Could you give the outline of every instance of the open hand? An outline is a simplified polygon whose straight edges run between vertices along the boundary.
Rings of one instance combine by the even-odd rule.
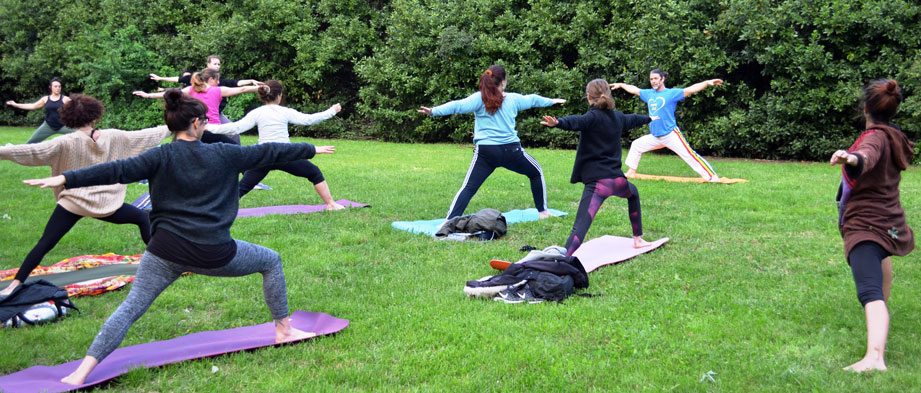
[[[419,110],[417,111],[420,113],[422,113],[430,116],[433,115],[433,111],[432,108],[421,106]]]
[[[38,179],[27,179],[22,182],[26,184],[32,186],[38,186],[41,188],[57,187],[65,184],[65,177],[62,175],[58,175],[56,176]]]
[[[133,94],[140,97],[144,98],[148,98],[148,93],[141,91],[134,91]]]
[[[540,124],[550,127],[555,127],[559,124],[558,119],[552,116],[545,116],[547,115],[543,116],[544,121],[540,122]]]
[[[334,153],[335,149],[334,146],[315,146],[316,154],[330,154]]]
[[[710,86],[722,85],[724,80],[718,79],[707,80],[707,85]]]
[[[5,104],[10,105],[15,105],[15,101],[11,100],[5,102],[7,103]]]
[[[151,80],[159,81],[161,78],[161,77],[153,73],[152,72],[149,76]]]
[[[565,99],[561,99],[557,98],[558,99],[552,99],[553,104],[561,104],[566,103],[566,101]]]

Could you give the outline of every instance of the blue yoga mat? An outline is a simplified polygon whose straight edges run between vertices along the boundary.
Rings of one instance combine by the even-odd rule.
[[[392,223],[392,227],[414,233],[425,234],[434,237],[438,230],[437,226],[443,223],[446,219],[436,219],[432,220],[406,221],[397,221]],[[528,209],[517,209],[501,213],[505,216],[507,225],[520,222],[538,221],[538,211],[534,208]],[[565,212],[553,209],[548,209],[554,216],[563,216],[568,214]]]

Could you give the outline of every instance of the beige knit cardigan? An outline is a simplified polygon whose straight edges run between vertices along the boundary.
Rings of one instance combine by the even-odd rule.
[[[114,129],[96,130],[100,137],[95,141],[84,132],[78,131],[36,144],[11,145],[0,147],[0,158],[28,166],[51,166],[51,176],[58,175],[66,171],[79,169],[97,164],[136,156],[160,144],[171,133],[165,125],[136,131],[125,131]],[[105,217],[111,215],[125,203],[126,185],[118,184],[69,189],[54,187],[54,195],[58,203],[71,213],[91,217]]]

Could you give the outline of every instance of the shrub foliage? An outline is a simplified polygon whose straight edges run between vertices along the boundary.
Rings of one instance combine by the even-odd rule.
[[[135,129],[161,122],[161,103],[133,97],[131,91],[170,87],[150,80],[147,74],[171,75],[202,68],[209,53],[223,57],[222,73],[232,78],[277,79],[286,83],[288,106],[312,113],[340,101],[345,109],[339,118],[295,132],[326,137],[366,137],[405,142],[470,142],[473,116],[428,118],[415,112],[420,105],[436,105],[474,93],[479,74],[491,64],[503,64],[509,72],[509,91],[569,99],[567,104],[519,115],[518,130],[526,145],[573,147],[578,139],[572,134],[538,125],[538,114],[562,115],[585,112],[584,83],[598,77],[648,88],[648,71],[656,67],[668,71],[667,85],[680,88],[709,78],[724,78],[724,86],[708,89],[679,105],[677,120],[700,153],[722,156],[822,160],[834,149],[847,146],[859,131],[857,100],[861,85],[883,76],[899,79],[907,98],[897,121],[913,139],[921,135],[921,4],[905,0],[826,1],[790,0],[666,0],[650,3],[622,0],[576,0],[568,2],[545,0],[300,0],[213,1],[195,0],[89,0],[78,2],[0,0],[0,99],[30,102],[47,93],[48,80],[55,75],[65,79],[65,92],[84,92],[102,98],[109,108],[101,126]],[[42,113],[7,109],[0,111],[0,124],[38,124]],[[260,103],[251,94],[233,98],[225,114],[236,119]],[[621,90],[614,95],[620,110],[645,114],[645,104]],[[647,132],[640,128],[625,136],[626,142]]]

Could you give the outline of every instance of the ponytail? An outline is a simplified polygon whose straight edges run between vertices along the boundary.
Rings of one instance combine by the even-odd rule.
[[[492,65],[480,75],[479,88],[486,110],[489,114],[493,114],[500,109],[504,98],[502,92],[499,87],[506,78],[506,71],[502,66],[496,65]]]
[[[220,75],[218,71],[208,68],[207,68],[199,72],[193,74],[191,78],[191,85],[193,90],[199,93],[204,93],[208,90],[209,86],[207,81],[211,79],[219,79]]]

